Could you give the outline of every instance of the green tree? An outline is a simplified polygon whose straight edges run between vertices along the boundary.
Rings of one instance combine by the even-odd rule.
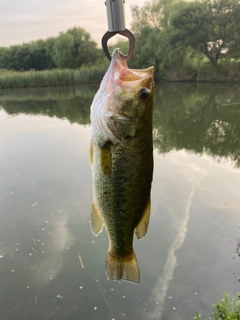
[[[43,70],[56,68],[68,68],[75,69],[80,67],[84,64],[95,63],[99,57],[99,50],[98,50],[95,42],[91,40],[90,34],[80,27],[75,27],[65,32],[61,32],[57,38],[52,37],[45,40],[39,39],[41,40],[34,41],[20,45],[15,45],[8,48],[0,47],[0,68],[10,69],[20,71],[24,71],[32,69],[39,70]]]
[[[25,44],[21,45],[15,45],[10,47],[9,50],[9,58],[10,62],[9,63],[9,69],[18,70],[16,71],[24,70],[24,62],[25,60],[27,64],[29,63],[29,59],[27,59],[27,57],[29,54],[29,45]]]
[[[133,20],[132,25],[132,29],[135,35],[136,41],[136,48],[133,59],[134,61],[133,67],[146,67],[153,64],[155,68],[155,74],[158,74],[160,70],[160,66],[165,64],[166,60],[173,51],[169,44],[169,19],[172,11],[172,7],[176,0],[172,0],[168,1],[164,0],[153,0],[147,2],[141,7],[136,5],[132,7],[132,16]],[[179,56],[179,54],[175,56]]]
[[[47,69],[51,69],[56,68],[56,65],[54,61],[54,57],[55,51],[54,52],[55,42],[55,37],[50,37],[45,40],[46,50],[46,67]]]
[[[69,29],[66,33],[67,35],[71,35],[73,38],[72,56],[73,62],[72,66],[73,68],[77,68],[81,66],[83,64],[87,64],[93,62],[95,62],[97,58],[97,50],[96,43],[92,40],[91,39],[90,34],[83,29],[79,27],[75,27],[71,29]]]
[[[4,47],[0,47],[0,69],[9,69],[9,62],[10,64],[9,58],[10,54],[9,56],[9,48]]]
[[[55,41],[55,45],[54,50],[55,48],[54,61],[55,63],[58,68],[71,68],[72,66],[72,49],[74,41],[72,35],[61,32],[59,36],[57,37]]]
[[[143,28],[148,27],[162,29],[167,26],[168,26],[169,22],[169,18],[172,10],[172,6],[177,0],[152,0],[144,3],[142,7],[135,5],[131,7],[133,21],[132,28],[135,33],[140,33]]]
[[[75,27],[70,29],[65,33],[61,32],[57,39],[56,37],[54,51],[55,49],[54,60],[57,67],[62,68],[71,68],[73,69],[81,67],[81,65],[93,62],[97,60],[98,55],[96,45],[96,43],[90,39],[90,34],[83,29],[79,27]]]
[[[46,45],[45,41],[40,39],[41,40],[34,41],[29,44],[29,51],[30,65],[25,65],[24,68],[26,70],[33,69],[38,70],[42,70],[47,69],[47,62],[46,49]]]
[[[12,46],[4,50],[0,50],[0,59],[0,63],[6,68],[20,71],[24,71],[32,69],[39,70],[43,70],[48,68],[49,61],[49,57],[47,57],[46,52],[46,46],[45,41],[41,40],[37,40],[32,42],[19,45]],[[1,54],[2,51],[2,56]]]
[[[170,25],[173,29],[171,40],[172,45],[177,45],[180,43],[186,46],[190,46],[194,51],[202,54],[208,58],[213,68],[214,72],[216,72],[219,59],[223,57],[228,56],[234,51],[236,53],[236,49],[234,50],[234,47],[239,40],[240,24],[240,4],[238,0],[204,0],[200,2],[196,1],[192,2],[178,2],[173,8],[174,11],[170,18]]]

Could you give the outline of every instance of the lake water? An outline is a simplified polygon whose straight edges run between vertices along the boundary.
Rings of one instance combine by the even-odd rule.
[[[68,88],[0,91],[0,307],[2,320],[44,320],[48,319],[67,320],[84,319],[125,320],[191,320],[197,312],[202,313],[204,319],[210,319],[213,305],[227,292],[235,297],[240,289],[240,259],[239,255],[240,193],[240,87],[236,85],[210,84],[157,84],[156,89],[153,126],[154,142],[154,160],[155,164],[152,191],[152,206],[150,222],[147,235],[140,241],[134,239],[134,246],[141,274],[141,281],[139,285],[123,282],[107,281],[105,274],[105,263],[108,241],[105,231],[96,238],[91,232],[89,221],[92,197],[91,171],[88,158],[90,131],[89,108],[97,87],[87,86]]]

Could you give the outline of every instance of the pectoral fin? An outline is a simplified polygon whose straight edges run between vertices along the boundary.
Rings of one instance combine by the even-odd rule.
[[[98,236],[102,231],[104,224],[104,222],[99,213],[95,203],[93,201],[92,205],[91,220],[91,225],[92,233],[96,236]]]
[[[141,219],[136,228],[135,231],[137,238],[140,239],[144,237],[147,232],[148,224],[149,224],[150,212],[150,204],[151,202],[149,197],[149,199]]]
[[[106,141],[103,143],[99,144],[100,150],[100,160],[101,168],[103,172],[103,173],[107,175],[111,173],[112,165],[112,160],[111,147],[111,143],[110,141]]]

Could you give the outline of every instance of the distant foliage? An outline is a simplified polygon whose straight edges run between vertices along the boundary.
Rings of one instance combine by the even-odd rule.
[[[136,38],[135,49],[132,59],[127,64],[132,68],[145,68],[153,65],[155,69],[155,79],[171,81],[240,81],[240,0],[148,0],[141,6],[136,5],[132,6],[132,30]],[[39,71],[57,69],[66,69],[70,70],[95,67],[101,70],[109,65],[102,49],[98,49],[96,44],[91,38],[90,34],[81,27],[73,27],[65,32],[61,32],[58,37],[51,37],[45,40],[40,40],[8,47],[0,47],[0,68],[19,72],[33,70]],[[128,47],[128,41],[117,44],[127,53]]]
[[[98,57],[98,51],[96,47],[96,43],[90,39],[90,34],[85,31],[85,30],[80,28],[74,27],[73,29],[69,29],[66,33],[60,33],[59,37],[55,41],[54,53],[53,59],[55,63],[58,68],[68,68],[75,69],[80,67],[84,64],[93,63],[97,61]]]
[[[152,0],[147,2],[141,7],[136,5],[132,7],[132,14],[133,18],[132,27],[136,37],[136,46],[138,50],[134,55],[136,64],[144,65],[151,64],[155,66],[155,72],[163,78],[172,80],[176,79],[189,80],[199,79],[198,73],[200,68],[205,66],[206,62],[210,62],[210,71],[208,76],[208,80],[214,79],[218,80],[217,76],[222,73],[219,67],[219,62],[224,59],[235,63],[240,59],[240,2],[237,0],[202,0],[200,1]]]
[[[43,40],[34,41],[20,45],[15,45],[8,48],[4,47],[0,47],[0,69],[6,69],[18,71],[38,70],[42,70],[58,68],[65,69],[65,68],[74,69],[80,68],[83,64],[95,64],[99,58],[99,51],[95,42],[91,39],[90,34],[80,27],[75,27],[64,32],[61,32],[59,36],[55,38],[53,37]]]
[[[170,23],[174,31],[174,32],[170,40],[174,45],[179,42],[186,46],[190,46],[195,52],[202,54],[209,59],[213,69],[217,69],[218,60],[224,57],[232,57],[237,54],[236,49],[240,43],[239,39],[240,25],[240,4],[238,0],[205,0],[201,2],[196,1],[192,2],[179,2],[174,8]]]

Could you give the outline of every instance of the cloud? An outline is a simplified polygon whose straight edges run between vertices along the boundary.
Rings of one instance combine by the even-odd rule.
[[[49,226],[53,228],[52,235],[49,242],[46,247],[47,247],[47,253],[43,256],[42,260],[38,261],[37,265],[30,267],[36,272],[33,275],[33,281],[39,285],[44,286],[48,283],[59,274],[63,267],[64,253],[68,247],[72,245],[74,241],[72,236],[69,230],[68,223],[68,215],[66,214],[62,216],[61,221],[57,220]]]

